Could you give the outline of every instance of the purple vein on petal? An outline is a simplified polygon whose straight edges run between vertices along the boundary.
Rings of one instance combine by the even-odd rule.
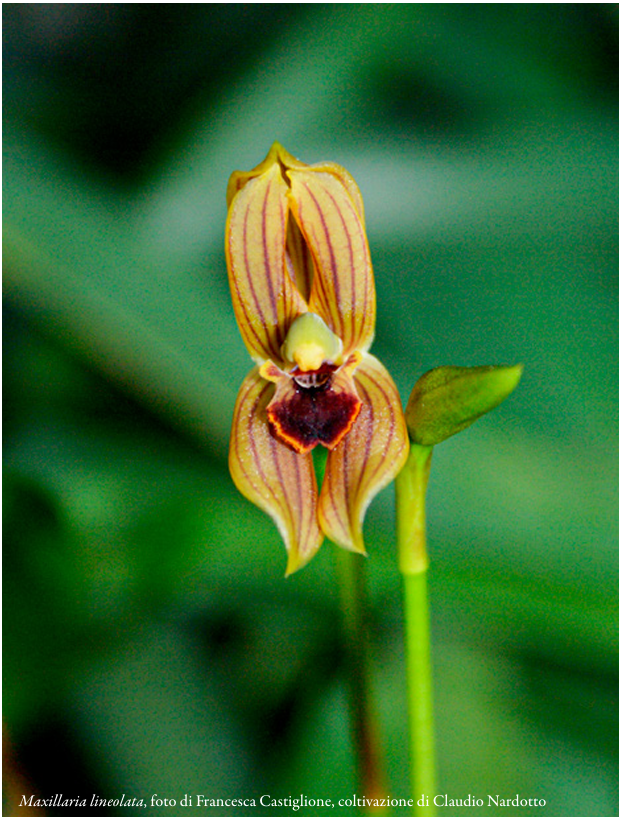
[[[258,333],[248,311],[248,307],[245,299],[242,295],[238,278],[238,271],[233,269],[230,279],[234,286],[237,297],[237,303],[240,307],[244,315],[245,323],[239,322],[240,328],[246,336],[250,331],[255,338],[262,353],[265,353],[265,343]],[[245,278],[248,282],[250,291],[258,313],[261,318],[261,324],[263,324],[263,313],[260,307],[257,295],[254,289],[251,278],[248,273],[249,266],[248,263],[246,237],[247,233],[248,207],[244,213],[243,232],[243,243],[244,270]],[[229,238],[229,254],[232,261],[234,257],[232,250],[232,237],[230,231]]]
[[[268,490],[275,502],[277,507],[284,511],[282,502],[275,492],[263,469],[256,446],[254,429],[257,425],[263,423],[259,420],[257,410],[269,385],[266,385],[259,393],[249,411],[251,422],[248,433],[250,449],[252,453],[254,466],[264,488]],[[263,496],[261,490],[256,486],[248,472],[245,468],[241,468],[249,482],[256,488],[258,493]],[[256,386],[252,385],[246,395]],[[239,464],[243,464],[238,455]]]
[[[343,318],[339,310],[340,298],[340,285],[337,273],[337,264],[333,245],[330,234],[323,211],[316,197],[306,181],[304,186],[314,204],[320,220],[324,234],[330,258],[331,275],[337,308],[337,313],[339,328],[337,334],[343,339]]]
[[[325,277],[322,276],[323,266],[320,259],[317,257],[317,250],[320,244],[313,224],[309,225],[304,226],[307,233],[307,241],[311,254],[314,259],[316,270],[316,276],[314,277],[313,290],[314,301],[324,310],[324,318],[333,331],[339,335],[340,329],[337,321],[339,317],[338,313],[335,309],[334,301],[329,296],[326,291],[326,286]],[[298,201],[297,204],[300,225],[304,224],[303,213],[305,209],[302,202]],[[316,249],[316,253],[312,252],[314,247]]]
[[[262,224],[262,237],[264,268],[264,279],[267,283],[268,287],[269,302],[272,310],[272,314],[271,318],[278,328],[278,306],[273,284],[273,276],[270,264],[270,252],[268,246],[266,225],[269,199],[272,186],[272,180],[270,180],[267,186],[262,206],[261,218]],[[278,358],[280,345],[277,341],[275,348],[275,340],[272,332],[269,332],[270,350],[273,358]],[[282,278],[283,271],[278,271],[278,279]],[[265,325],[265,315],[264,317],[264,327]]]
[[[357,386],[361,393],[360,397],[369,413],[369,429],[365,438],[365,455],[362,467],[359,474],[355,496],[358,497],[360,490],[365,466],[369,461],[369,457],[373,435],[374,417],[374,408],[368,392],[362,384],[359,379],[354,378],[359,382]]]
[[[241,454],[242,447],[239,435],[235,434],[233,440],[233,445],[236,458],[236,465],[253,490],[260,496],[262,495],[261,487],[254,479],[254,478],[243,465],[244,465]],[[249,438],[251,442],[250,447],[253,452],[254,460],[257,465],[256,451],[252,442],[252,424],[248,431]],[[257,466],[256,472],[265,486],[265,477],[262,472],[261,468]],[[238,412],[234,421],[234,430],[237,425],[237,419],[240,417]],[[252,388],[250,388],[245,395],[241,402],[245,401],[248,394]]]
[[[332,193],[327,188],[326,193],[332,202],[334,207],[340,218],[344,233],[347,238],[350,263],[350,275],[352,338],[351,343],[354,347],[358,346],[364,327],[367,322],[368,299],[370,264],[368,250],[364,241],[363,248],[365,256],[365,273],[362,287],[364,299],[363,306],[357,305],[357,295],[355,269],[354,252],[352,241],[352,236],[347,226],[342,209],[337,203]],[[350,200],[346,199],[346,203],[354,217],[355,222],[360,223],[360,218]],[[359,315],[362,319],[361,326],[356,329],[356,319]]]
[[[396,424],[396,417],[395,412],[391,403],[391,399],[382,384],[374,379],[372,373],[362,370],[357,374],[359,378],[359,384],[361,376],[367,378],[369,382],[373,385],[384,398],[387,406],[391,409],[391,421],[389,431],[385,438],[382,456],[378,461],[372,474],[366,478],[369,484],[382,467],[386,456],[390,449],[395,432]],[[373,408],[370,399],[369,393],[361,383],[361,388],[368,397],[369,406]]]

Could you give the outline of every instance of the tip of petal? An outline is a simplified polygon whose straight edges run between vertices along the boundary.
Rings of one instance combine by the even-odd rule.
[[[337,546],[345,550],[362,556],[367,558],[368,554],[364,546],[362,532],[360,529],[359,531],[353,534],[353,541],[346,543],[337,543]]]
[[[311,549],[306,552],[301,552],[297,544],[293,550],[290,546],[288,550],[288,557],[285,575],[286,578],[306,566],[317,553],[323,540],[323,535],[321,535],[319,541]]]
[[[362,527],[363,521],[368,504],[360,509],[354,521],[349,521],[347,527],[335,527],[333,522],[329,518],[325,516],[322,507],[318,511],[318,516],[322,530],[326,533],[330,540],[340,548],[353,553],[368,557],[368,554],[365,548]]]
[[[309,559],[305,560],[298,553],[289,551],[288,555],[288,559],[284,578],[286,578],[290,576],[297,571],[302,568],[307,564]]]
[[[273,161],[277,161],[287,168],[304,168],[308,165],[298,160],[285,149],[283,147],[279,142],[275,141],[272,145],[268,157],[273,159]]]
[[[234,171],[231,175],[228,183],[227,192],[227,207],[230,207],[232,201],[235,196],[246,184],[252,178],[259,176],[265,172],[272,166],[276,164],[280,165],[284,169],[295,169],[300,170],[308,168],[307,164],[297,160],[294,156],[287,152],[279,142],[275,141],[272,145],[264,160],[249,171]]]

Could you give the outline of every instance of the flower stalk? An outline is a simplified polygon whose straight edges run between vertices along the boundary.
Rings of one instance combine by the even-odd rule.
[[[348,680],[351,730],[357,770],[357,787],[362,795],[371,799],[382,798],[386,793],[382,749],[372,687],[364,564],[364,558],[354,553],[335,549],[342,612],[345,649],[345,663]],[[369,808],[370,814],[375,812]]]
[[[411,795],[414,799],[413,814],[417,816],[434,816],[435,812],[432,797],[435,793],[436,771],[434,740],[433,693],[427,583],[428,559],[426,541],[425,499],[432,457],[432,447],[426,447],[413,443],[405,466],[396,479],[396,518],[399,567],[403,578],[406,659],[409,715]],[[429,799],[419,800],[422,796]],[[424,806],[416,805],[420,801]]]

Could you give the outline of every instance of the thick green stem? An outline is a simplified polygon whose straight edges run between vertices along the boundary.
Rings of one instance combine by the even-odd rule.
[[[434,816],[435,812],[433,801],[436,785],[432,683],[427,585],[428,558],[426,545],[425,498],[433,448],[412,444],[408,462],[396,480],[396,507],[399,565],[404,581],[404,599],[410,740],[411,791],[415,804],[413,811],[414,816]]]
[[[412,444],[407,463],[395,480],[396,498],[396,519],[399,568],[403,575],[418,574],[427,570],[428,562],[426,532],[425,499],[432,457],[432,448]]]
[[[354,747],[356,756],[360,795],[369,798],[380,798],[386,795],[378,729],[371,689],[368,636],[366,616],[366,596],[364,572],[364,557],[338,548],[335,552],[339,575],[347,671],[349,680],[351,721]]]
[[[413,812],[414,816],[433,816],[435,812],[433,802],[436,781],[433,717],[432,680],[427,592],[427,572],[404,576],[404,591],[406,632],[411,769],[411,792],[416,801],[425,804],[415,806]]]

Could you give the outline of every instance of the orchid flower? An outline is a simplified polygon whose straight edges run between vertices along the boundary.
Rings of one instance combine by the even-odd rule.
[[[369,352],[375,328],[375,289],[360,192],[351,176],[336,163],[303,164],[275,143],[264,161],[249,172],[233,172],[227,190],[226,258],[234,311],[244,343],[256,364],[241,385],[234,411],[229,461],[232,478],[240,492],[271,516],[279,528],[288,553],[287,575],[304,566],[317,552],[325,535],[346,550],[365,554],[362,532],[364,514],[373,497],[396,476],[408,456],[408,437],[399,395],[386,368]],[[329,450],[323,482],[319,496],[311,451],[319,443]]]

